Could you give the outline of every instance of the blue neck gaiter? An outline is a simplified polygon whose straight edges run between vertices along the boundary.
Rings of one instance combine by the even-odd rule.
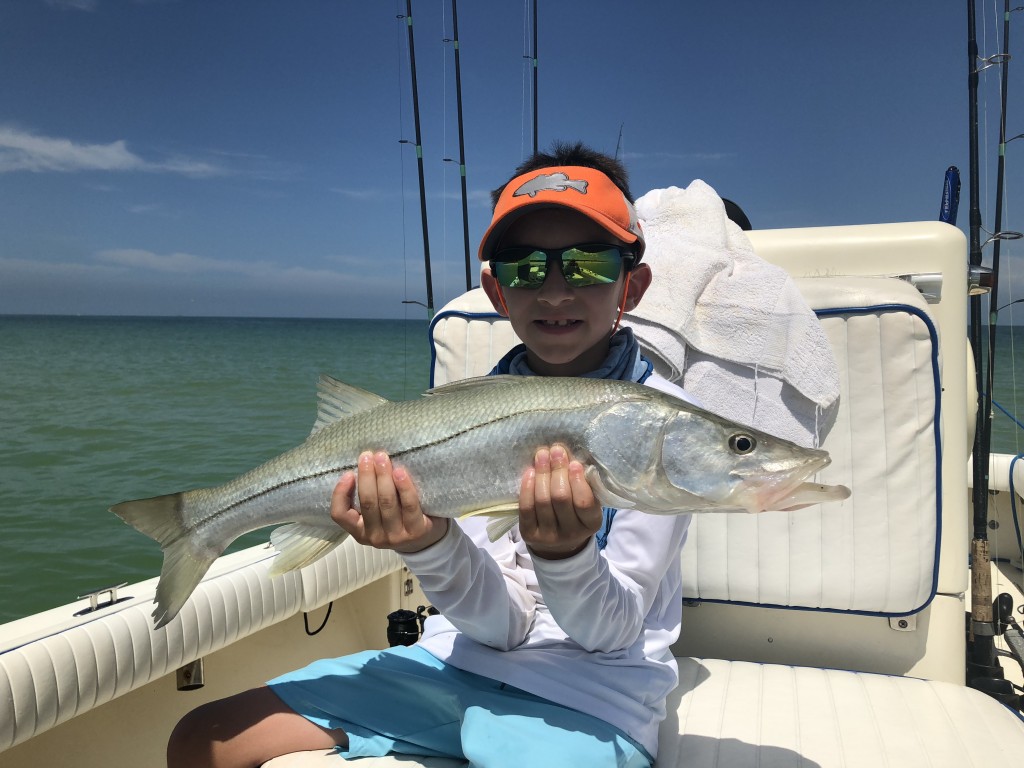
[[[621,328],[611,337],[609,353],[600,367],[593,371],[582,375],[582,377],[629,381],[642,383],[652,374],[653,364],[641,354],[639,344],[630,328]],[[528,367],[526,346],[521,343],[508,352],[488,375],[498,375],[507,374],[529,376],[537,375]],[[601,529],[596,535],[598,549],[603,550],[606,546],[616,512],[615,508],[603,507],[603,523]]]
[[[641,353],[639,344],[630,328],[621,328],[611,337],[609,353],[598,369],[580,375],[585,378],[596,378],[627,381],[644,382],[653,370],[653,365]],[[527,364],[527,351],[525,345],[519,344],[506,354],[488,375],[508,374],[530,376],[537,375]]]

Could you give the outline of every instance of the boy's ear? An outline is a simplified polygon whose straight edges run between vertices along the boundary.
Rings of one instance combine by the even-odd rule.
[[[508,317],[508,313],[506,309],[500,293],[500,288],[489,267],[484,267],[480,275],[481,287],[491,302],[493,307],[497,313],[504,317]]]
[[[653,276],[650,266],[645,263],[641,263],[629,272],[627,276],[628,283],[625,294],[625,304],[624,311],[632,311],[640,302],[644,294],[651,284]]]

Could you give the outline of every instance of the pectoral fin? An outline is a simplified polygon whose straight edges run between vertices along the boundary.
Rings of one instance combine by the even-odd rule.
[[[276,528],[271,534],[271,543],[279,553],[269,570],[270,576],[277,576],[289,571],[304,567],[323,557],[345,540],[349,534],[338,526],[325,527],[294,523]]]
[[[482,516],[494,518],[487,524],[487,533],[490,541],[495,542],[510,531],[518,523],[519,517],[518,501],[511,503],[501,504],[472,511],[459,517],[473,517]]]
[[[487,524],[487,531],[488,537],[491,542],[495,542],[504,536],[519,523],[518,509],[514,514],[497,517]]]
[[[601,477],[599,472],[596,467],[589,465],[585,471],[585,476],[595,496],[602,506],[620,509],[629,509],[635,507],[635,502],[625,499],[611,491],[605,484]]]

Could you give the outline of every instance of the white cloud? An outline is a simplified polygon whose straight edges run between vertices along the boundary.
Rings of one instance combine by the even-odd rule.
[[[718,162],[735,159],[738,155],[734,152],[692,152],[688,153],[668,152],[623,152],[623,159],[628,162],[633,162],[645,160],[652,160],[691,163],[699,163]]]
[[[469,205],[486,206],[489,210],[492,206],[491,190],[477,190],[470,190],[468,196]]]
[[[95,11],[98,4],[98,0],[46,0],[48,5],[59,8],[84,11]]]
[[[467,190],[467,205],[471,207],[478,207],[485,206],[490,209],[491,203],[490,191],[486,190]],[[454,201],[461,202],[462,196],[461,191],[456,183],[448,187],[439,194],[432,194],[428,197],[435,198],[439,198],[445,201]]]
[[[294,266],[287,263],[209,258],[186,253],[161,254],[141,249],[114,249],[97,253],[90,262],[61,261],[57,262],[0,256],[0,312],[30,314],[95,314],[276,316],[371,317],[401,317],[405,311],[400,284],[396,285],[394,274],[385,270],[368,271],[364,259],[360,269],[352,271]]]
[[[331,187],[330,191],[355,201],[364,202],[391,201],[398,197],[398,192],[379,189],[357,189],[337,187]],[[428,191],[428,199],[436,199],[448,201],[461,201],[461,190],[457,187],[457,178],[451,189],[435,190]],[[490,190],[467,190],[467,202],[472,207],[485,206],[489,208],[491,205]],[[414,192],[407,198],[409,202],[415,205],[418,201],[418,193]]]
[[[365,201],[371,201],[392,200],[397,197],[397,193],[393,192],[388,192],[378,189],[351,189],[336,187],[332,187],[330,191],[354,200]]]
[[[224,168],[200,160],[178,157],[160,161],[147,160],[129,150],[124,139],[105,144],[90,144],[76,143],[69,139],[41,136],[9,126],[0,126],[0,173],[21,171],[34,172],[68,172],[91,171],[126,172],[132,171],[172,173],[195,177],[221,175],[227,172]]]
[[[162,203],[152,203],[148,204],[133,204],[126,207],[126,210],[130,213],[138,215],[153,215],[168,218],[178,218],[178,215],[170,210]]]
[[[165,273],[208,273],[212,272],[251,273],[256,264],[233,260],[218,260],[186,253],[175,253],[163,255],[141,249],[110,249],[96,253],[97,260],[105,264]]]
[[[92,12],[97,10],[99,4],[99,0],[45,0],[46,4],[52,7],[62,9]],[[133,0],[136,5],[156,4],[170,0]]]
[[[393,278],[387,274],[367,274],[365,259],[333,257],[332,262],[338,265],[338,269],[319,269],[279,264],[274,262],[210,258],[182,252],[160,254],[142,249],[111,249],[97,252],[96,259],[102,265],[140,271],[193,276],[215,274],[230,275],[239,280],[284,288],[304,288],[319,293],[326,289],[350,288],[355,281],[363,285],[376,284],[382,287],[389,285]]]
[[[29,278],[37,280],[45,280],[57,275],[72,280],[79,280],[88,278],[107,279],[111,278],[117,271],[107,266],[69,261],[57,262],[11,257],[0,257],[0,274],[5,280],[17,278]]]
[[[142,168],[143,160],[127,150],[124,140],[105,145],[77,145],[68,140],[36,136],[9,128],[0,128],[0,171],[5,172],[24,170],[37,172],[44,171],[107,170],[123,171]]]
[[[146,162],[143,170],[158,172],[169,172],[194,177],[204,177],[225,175],[229,172],[226,168],[204,161],[187,158],[174,158],[161,162]]]

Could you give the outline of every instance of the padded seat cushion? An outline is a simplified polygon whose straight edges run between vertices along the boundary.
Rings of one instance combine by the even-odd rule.
[[[669,717],[662,726],[658,768],[741,768],[757,766],[842,766],[849,768],[887,766],[965,767],[993,765],[1016,759],[1024,749],[1024,729],[1017,714],[979,691],[950,683],[857,672],[707,659],[679,658],[680,684],[669,700]]]
[[[754,515],[695,515],[681,560],[684,596],[689,599],[899,616],[920,612],[932,599],[937,591],[941,499],[940,495],[939,366],[937,333],[916,290],[899,279],[835,278],[834,298],[850,298],[847,307],[817,309],[840,366],[841,400],[835,423],[822,447],[830,452],[832,464],[817,475],[817,482],[847,485],[852,491],[851,499],[789,513],[777,512]],[[871,283],[873,302],[858,306],[860,284]]]
[[[863,768],[925,766],[932,768],[968,768],[1013,763],[1024,751],[1024,728],[1017,714],[979,691],[950,683],[848,671],[679,657],[680,684],[668,701],[669,715],[661,726],[660,747],[656,768],[761,768],[789,766],[804,768]],[[466,762],[435,758],[386,757],[360,760],[357,765],[369,768],[461,768]],[[340,763],[331,752],[306,752],[283,756],[264,764],[266,768],[326,768]]]

